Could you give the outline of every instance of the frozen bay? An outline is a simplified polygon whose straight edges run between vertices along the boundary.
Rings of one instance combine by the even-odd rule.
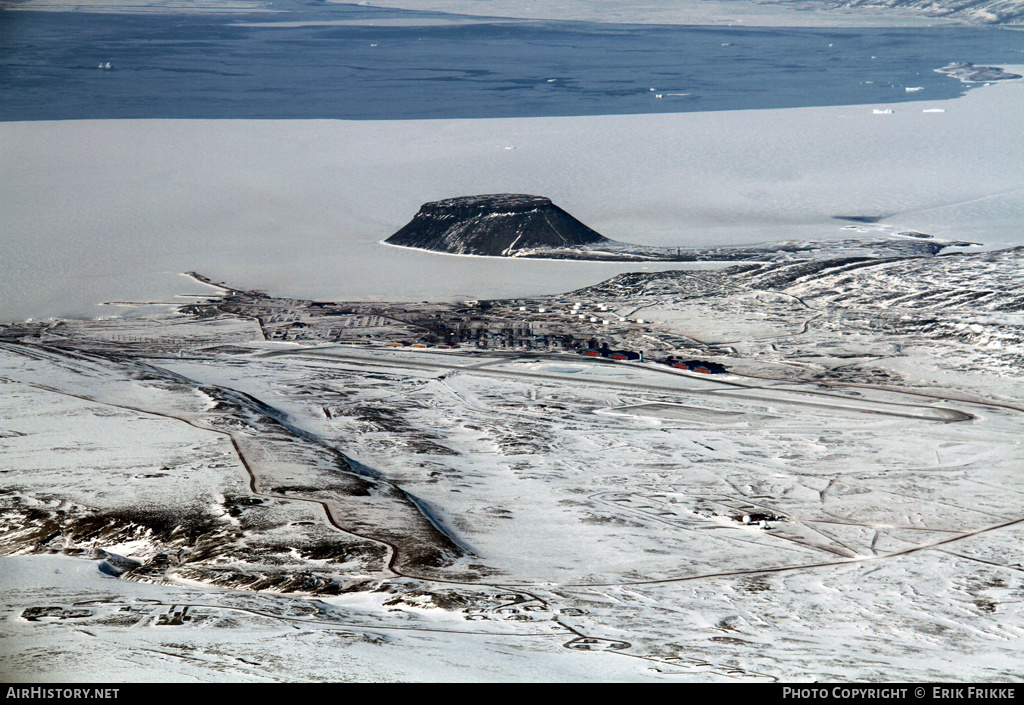
[[[675,114],[478,120],[350,121],[125,120],[0,122],[0,184],[3,319],[112,315],[116,310],[96,305],[108,301],[165,301],[180,293],[203,293],[177,275],[191,269],[239,287],[267,289],[281,295],[338,299],[385,297],[399,299],[526,296],[573,289],[630,269],[628,265],[458,258],[398,249],[378,244],[411,219],[423,202],[472,193],[522,192],[544,195],[607,237],[643,245],[706,246],[896,233],[902,229],[979,242],[989,249],[1021,244],[1019,221],[1024,181],[1022,82],[1010,81],[977,89],[958,99],[899,104],[891,114],[875,114],[871,105]],[[834,216],[883,216],[880,223],[849,223]]]

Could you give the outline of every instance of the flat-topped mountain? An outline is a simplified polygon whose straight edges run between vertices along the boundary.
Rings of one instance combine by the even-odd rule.
[[[820,242],[794,241],[743,246],[693,247],[671,247],[631,244],[606,238],[582,223],[544,197],[521,194],[491,194],[461,197],[425,203],[410,222],[384,242],[388,244],[449,254],[620,262],[661,262],[783,260],[794,257],[847,256],[932,256],[950,247],[966,247],[974,243],[940,240],[921,233],[905,232],[890,236]],[[878,222],[883,216],[835,216],[858,222]]]
[[[490,194],[461,197],[425,203],[410,222],[384,242],[389,244],[455,254],[510,256],[529,250],[566,250],[610,241],[605,238],[544,197],[522,194]]]

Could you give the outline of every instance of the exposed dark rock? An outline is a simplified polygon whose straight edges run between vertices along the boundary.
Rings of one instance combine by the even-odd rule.
[[[424,204],[412,221],[385,241],[389,244],[448,253],[499,256],[513,256],[520,251],[538,249],[569,249],[609,241],[551,202],[550,198],[520,194],[492,194],[454,198]]]
[[[949,247],[969,246],[974,243],[931,239],[918,233],[914,238],[873,237],[822,242],[790,241],[749,246],[728,246],[704,248],[655,246],[624,243],[606,238],[585,225],[544,197],[520,194],[494,194],[462,197],[426,203],[409,223],[384,242],[388,244],[449,254],[622,262],[682,262],[699,261],[788,260],[799,254],[801,258],[832,257],[845,254],[872,257],[932,256]],[[843,219],[869,223],[885,216],[836,216]]]

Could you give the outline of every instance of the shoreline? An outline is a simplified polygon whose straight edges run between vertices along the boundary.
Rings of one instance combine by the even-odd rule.
[[[894,114],[874,115],[871,106],[855,106],[607,116],[397,121],[290,120],[117,120],[0,122],[5,152],[0,253],[7,267],[0,288],[5,320],[110,315],[96,305],[110,301],[160,301],[184,292],[177,272],[201,270],[241,287],[315,299],[430,298],[459,294],[490,298],[533,295],[586,285],[630,268],[673,265],[652,260],[568,269],[557,261],[520,258],[444,258],[424,267],[423,250],[379,247],[379,242],[397,231],[424,202],[469,193],[543,193],[606,237],[643,246],[723,247],[763,242],[830,240],[918,231],[943,239],[982,242],[987,250],[1022,245],[1015,222],[1024,204],[1021,79],[983,86],[951,101],[921,100],[895,105]],[[891,213],[884,223],[841,224],[835,213]]]
[[[385,0],[364,5],[369,10],[423,14],[423,18],[408,18],[415,25],[417,20],[458,23],[472,21],[499,22],[587,22],[591,23],[678,26],[843,28],[848,27],[904,28],[940,26],[987,26],[990,22],[974,19],[927,14],[901,8],[858,8],[854,9],[821,7],[808,9],[776,3],[760,3],[747,0],[703,0],[699,3],[682,3],[665,0],[646,3],[642,6],[626,6],[606,0],[571,0],[556,7],[504,0]],[[229,4],[205,4],[199,1],[179,0],[142,0],[113,4],[107,0],[27,0],[16,4],[10,2],[0,3],[0,10],[24,12],[86,12],[100,14],[129,14],[142,15],[165,14],[193,15],[214,14],[255,14],[286,16],[294,13],[285,6],[261,0],[236,0]]]

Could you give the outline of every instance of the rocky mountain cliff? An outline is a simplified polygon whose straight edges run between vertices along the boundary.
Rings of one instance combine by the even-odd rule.
[[[522,194],[491,194],[461,197],[426,203],[409,223],[385,241],[389,244],[455,254],[510,256],[536,249],[573,249],[588,245],[611,242],[554,204],[549,198]]]

